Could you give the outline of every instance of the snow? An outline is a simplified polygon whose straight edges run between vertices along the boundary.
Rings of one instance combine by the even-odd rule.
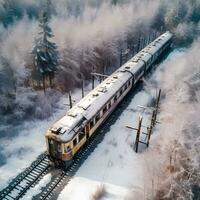
[[[8,183],[21,172],[33,162],[37,157],[39,155],[46,150],[45,139],[44,135],[47,130],[57,119],[65,114],[69,108],[66,104],[70,101],[68,99],[68,95],[62,97],[58,104],[58,108],[54,114],[50,118],[46,120],[37,120],[33,121],[25,122],[17,128],[21,130],[19,135],[8,138],[2,138],[0,141],[0,156],[5,156],[6,158],[5,162],[0,167],[0,190],[7,186]],[[71,93],[73,98],[76,102],[80,100],[81,96],[80,88]],[[89,93],[88,92],[91,87],[90,83],[85,89],[85,93]]]
[[[92,197],[96,192],[96,191],[100,189],[104,189],[105,185],[103,185],[100,183],[96,181],[80,177],[81,178],[76,178],[72,181],[74,181],[74,183],[79,190],[77,191],[73,189],[74,185],[70,184],[68,187],[69,196],[68,196],[63,193],[59,198],[60,199],[78,199],[85,200],[92,199]],[[103,194],[104,192],[104,196],[106,196],[111,200],[118,200],[122,198],[119,198],[127,193],[127,189],[119,186],[117,186],[110,184],[106,184],[106,191],[102,191]],[[104,200],[107,198],[102,198],[102,200]]]
[[[38,184],[29,190],[28,191],[23,197],[22,200],[30,200],[35,196],[41,192],[43,187],[45,187],[50,181],[52,176],[50,175],[52,174],[48,174],[46,175],[40,180]]]
[[[151,159],[152,162],[154,159],[153,153],[147,157],[145,156],[148,151],[144,144],[139,144],[139,152],[138,154],[134,152],[135,131],[125,128],[126,125],[137,127],[139,116],[142,114],[144,120],[143,124],[144,126],[149,125],[151,112],[147,112],[137,106],[148,106],[149,102],[151,101],[152,97],[156,95],[156,90],[147,87],[147,91],[143,90],[136,94],[126,108],[121,114],[115,123],[116,124],[111,125],[103,140],[85,162],[79,169],[75,176],[59,195],[59,200],[77,200],[81,199],[85,200],[96,199],[92,196],[99,191],[99,187],[103,187],[101,200],[122,199],[128,199],[132,200],[145,199],[147,195],[147,187],[149,190],[149,181],[146,180],[149,179],[151,185],[151,178],[147,175],[152,173],[151,166],[148,166],[147,160]],[[160,81],[163,74],[162,69],[164,65],[161,65],[160,69],[157,69],[156,73],[153,75],[155,80]],[[152,144],[154,140],[150,141],[150,150]],[[167,59],[169,59],[174,56],[175,52]],[[142,131],[145,131],[144,127]]]

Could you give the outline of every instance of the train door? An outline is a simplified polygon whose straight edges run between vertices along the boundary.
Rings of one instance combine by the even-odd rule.
[[[85,131],[86,139],[89,139],[90,125],[88,123],[85,127]]]
[[[54,140],[50,139],[49,140],[49,153],[52,158],[58,159],[60,156],[59,150],[61,149],[61,145],[60,147],[61,144]]]

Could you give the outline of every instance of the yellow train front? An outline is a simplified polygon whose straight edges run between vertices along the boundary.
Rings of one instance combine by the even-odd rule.
[[[88,121],[83,118],[79,123],[75,123],[79,125],[73,126],[72,127],[72,123],[70,128],[69,123],[73,121],[74,124],[77,120],[76,117],[72,116],[68,113],[54,124],[46,133],[45,137],[46,137],[47,152],[51,162],[57,166],[63,164],[66,166],[71,163],[73,157],[86,141],[86,137],[84,127],[83,129],[82,125],[79,126],[80,123],[82,124],[83,120]]]

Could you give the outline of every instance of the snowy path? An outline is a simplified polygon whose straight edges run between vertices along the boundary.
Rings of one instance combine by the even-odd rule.
[[[141,109],[138,108],[138,105],[147,106],[155,94],[155,89],[149,88],[147,86],[147,91],[143,90],[139,91],[136,95],[128,97],[130,101],[124,111],[119,116],[116,122],[108,130],[104,139],[81,167],[72,181],[65,188],[61,193],[58,199],[61,200],[82,200],[99,199],[103,200],[132,199],[130,200],[139,199],[145,199],[146,175],[149,170],[142,152],[146,152],[146,148],[141,143],[140,148],[140,153],[136,154],[133,149],[133,144],[135,140],[135,136],[134,131],[130,130],[125,127],[127,125],[137,126],[138,118],[141,113]],[[176,53],[171,53],[167,60],[155,71],[151,80],[159,83],[162,77],[164,64],[171,58],[175,56]],[[145,120],[143,125],[149,123],[148,118],[150,117],[142,113]]]

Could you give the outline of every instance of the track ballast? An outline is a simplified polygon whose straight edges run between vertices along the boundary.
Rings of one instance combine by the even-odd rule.
[[[0,192],[0,200],[17,200],[23,197],[28,190],[36,184],[37,184],[40,179],[47,173],[50,167],[49,164],[49,160],[46,153],[42,153],[37,159],[37,160],[32,163],[30,167],[27,168],[15,178],[13,179],[7,187]]]

